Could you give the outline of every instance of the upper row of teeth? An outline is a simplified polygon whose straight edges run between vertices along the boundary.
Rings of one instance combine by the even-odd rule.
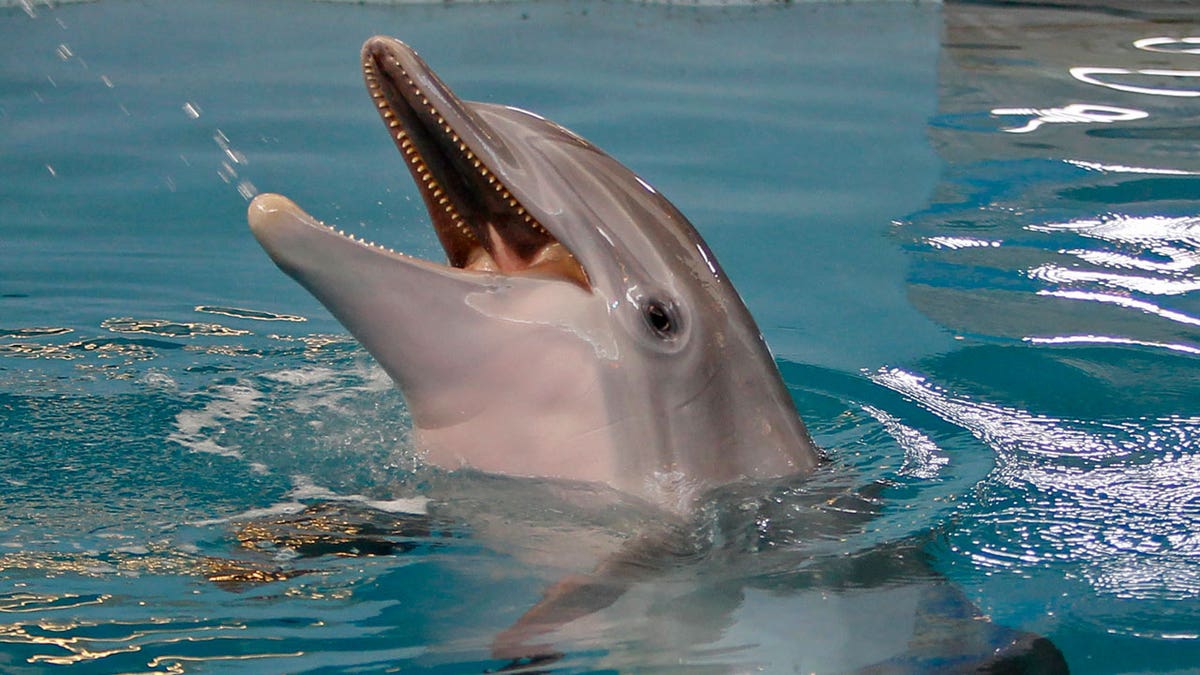
[[[441,206],[460,232],[468,238],[475,239],[475,235],[466,224],[427,167],[388,104],[377,79],[372,59],[364,59],[363,66],[370,92],[393,134],[406,159],[412,166],[419,180],[425,186],[436,203]],[[544,227],[528,213],[510,192],[469,148],[415,84],[401,65],[393,58],[392,63],[404,73],[407,84],[419,95],[421,102],[434,117],[443,131],[478,172],[523,219],[526,224],[544,233]]]

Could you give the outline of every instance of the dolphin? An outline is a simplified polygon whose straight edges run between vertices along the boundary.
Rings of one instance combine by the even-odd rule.
[[[708,489],[739,480],[758,480],[809,472],[821,461],[754,320],[708,246],[684,216],[648,182],[580,136],[536,114],[509,106],[460,100],[407,44],[379,35],[364,42],[361,63],[368,92],[420,191],[448,263],[422,260],[343,233],[320,222],[282,195],[261,193],[249,206],[250,229],[276,264],[309,291],[362,343],[400,388],[411,415],[415,441],[428,464],[450,470],[465,468],[506,475],[601,483],[676,512],[684,512]]]
[[[364,346],[399,386],[411,415],[415,441],[430,467],[448,470],[472,485],[466,507],[483,533],[499,522],[498,541],[513,541],[514,521],[488,486],[493,476],[550,503],[549,516],[566,513],[600,495],[557,485],[594,486],[633,498],[629,532],[607,520],[614,512],[598,508],[594,526],[540,528],[561,535],[598,565],[563,578],[492,643],[492,654],[518,669],[554,661],[555,650],[537,640],[615,603],[628,589],[678,569],[673,560],[707,560],[712,543],[695,530],[722,492],[772,495],[794,481],[817,482],[808,499],[820,508],[803,509],[815,530],[782,548],[789,556],[766,580],[796,577],[797,590],[785,583],[770,593],[786,595],[811,585],[812,565],[824,559],[800,544],[843,539],[876,511],[871,498],[829,492],[809,475],[824,459],[800,419],[756,323],[703,239],[681,213],[646,181],[578,135],[534,113],[503,105],[461,101],[406,44],[387,36],[367,39],[361,61],[368,92],[418,187],[448,261],[443,264],[406,255],[330,228],[279,194],[259,194],[249,206],[249,227],[275,263],[314,295]],[[836,593],[891,607],[905,626],[914,592],[939,616],[921,622],[904,652],[867,672],[924,672],[931,666],[992,672],[1065,672],[1060,652],[1044,638],[995,626],[925,563],[923,540],[905,540],[822,564]],[[305,551],[402,551],[412,522],[325,532],[327,505],[298,516],[249,528],[247,536],[301,542]],[[729,620],[758,574],[732,574],[703,614],[715,626]],[[793,522],[779,514],[759,518],[741,495],[732,514],[754,519],[754,528],[739,520],[718,540],[734,540],[765,522]],[[215,578],[243,582],[246,571],[226,565]],[[830,524],[818,515],[828,506],[838,517]],[[341,514],[331,522],[354,522],[362,516]]]

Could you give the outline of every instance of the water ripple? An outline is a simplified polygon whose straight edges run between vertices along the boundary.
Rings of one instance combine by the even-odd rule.
[[[1160,342],[1109,336],[1087,334],[1085,335],[1065,335],[1046,337],[1030,336],[1022,339],[1032,344],[1053,345],[1109,345],[1139,347],[1154,349],[1163,349],[1185,354],[1200,355],[1200,347],[1187,344]]]
[[[1200,326],[1200,319],[1180,312],[1166,309],[1152,303],[1131,298],[1125,296],[1081,291],[1062,291],[1040,290],[1038,295],[1111,304],[1133,309],[1183,324]]]
[[[1099,593],[1124,598],[1173,600],[1200,597],[1200,504],[1200,416],[1175,416],[1089,422],[1057,418],[949,394],[920,376],[898,369],[883,369],[872,375],[875,382],[909,397],[941,418],[965,428],[993,449],[997,461],[991,476],[978,487],[977,503],[964,508],[962,531],[954,533],[952,550],[971,559],[978,567],[1010,569],[1038,566],[1066,567],[1088,582]]]
[[[862,404],[863,410],[880,422],[888,433],[900,444],[904,451],[904,460],[897,473],[917,478],[928,479],[937,477],[941,470],[950,461],[943,451],[926,435],[902,422],[892,415],[873,406]]]
[[[27,328],[5,329],[0,329],[0,338],[21,338],[23,339],[66,334],[72,332],[72,329],[63,327],[25,327]]]
[[[1180,295],[1200,290],[1200,277],[1192,272],[1200,263],[1200,219],[1193,217],[1138,217],[1123,215],[1114,215],[1100,219],[1084,219],[1061,223],[1049,223],[1027,226],[1030,231],[1051,233],[1068,232],[1114,245],[1118,249],[1071,248],[1060,252],[1103,270],[1085,270],[1053,263],[1042,264],[1029,270],[1029,277],[1055,284],[1069,285],[1094,284],[1103,287],[1124,289],[1150,295]],[[1124,270],[1147,272],[1151,275],[1127,274]]]
[[[1150,277],[1073,269],[1054,264],[1046,264],[1030,270],[1028,275],[1032,278],[1054,284],[1072,285],[1093,283],[1105,287],[1122,289],[1152,295],[1182,295],[1200,290],[1200,280],[1169,280]]]
[[[235,318],[265,321],[303,322],[308,320],[304,316],[276,313],[267,311],[228,307],[204,305],[194,307],[195,312],[221,315]]]
[[[125,317],[107,319],[101,323],[101,327],[117,333],[144,333],[161,336],[174,337],[211,336],[232,336],[249,335],[250,331],[232,328],[214,323],[192,322],[178,322],[162,319],[137,319]]]

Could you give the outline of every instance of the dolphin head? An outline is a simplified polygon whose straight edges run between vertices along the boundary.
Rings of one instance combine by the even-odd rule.
[[[704,241],[674,206],[633,172],[572,132],[528,111],[460,100],[406,44],[388,37],[373,37],[362,48],[362,65],[368,90],[423,197],[449,264],[424,261],[348,236],[322,224],[279,195],[261,194],[249,205],[250,228],[274,261],[319,299],[349,329],[397,383],[411,412],[416,441],[430,463],[449,469],[465,467],[514,475],[600,482],[661,504],[682,506],[701,489],[743,478],[764,478],[810,470],[819,459],[754,322]]]

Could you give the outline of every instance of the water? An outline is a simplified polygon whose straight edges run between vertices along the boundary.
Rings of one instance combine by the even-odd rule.
[[[609,609],[567,628],[558,643],[561,670],[845,669],[888,658],[889,630],[921,619],[920,591],[955,588],[999,624],[1051,637],[1077,672],[1188,671],[1199,665],[1200,410],[1195,365],[1200,346],[1200,112],[1200,25],[1184,5],[1134,5],[1088,10],[896,3],[697,8],[587,2],[458,6],[108,1],[81,5],[17,7],[0,12],[0,499],[0,670],[107,672],[476,672],[501,666],[487,645],[566,574],[591,569],[599,552],[657,517],[600,490],[594,508],[577,508],[579,496],[485,476],[438,476],[421,467],[407,438],[404,404],[377,366],[311,298],[272,266],[245,228],[246,194],[282,190],[316,215],[371,239],[429,258],[440,254],[424,213],[362,90],[355,55],[365,36],[386,32],[410,41],[462,96],[526,106],[575,129],[636,169],[690,215],[755,312],[810,429],[835,462],[813,481],[715,497],[702,509],[689,558],[662,567]],[[885,585],[847,586],[878,566],[873,550],[913,557],[926,552],[940,576],[900,570]],[[404,514],[429,508],[433,522]],[[857,492],[884,480],[881,495]]]

